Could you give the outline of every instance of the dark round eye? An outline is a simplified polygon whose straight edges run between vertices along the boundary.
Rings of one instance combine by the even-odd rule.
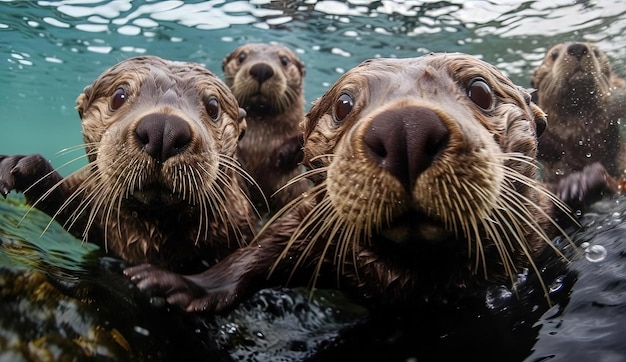
[[[128,97],[127,96],[125,89],[121,87],[118,87],[113,94],[111,101],[110,108],[114,111],[120,108],[126,101]]]
[[[247,57],[247,54],[243,52],[238,55],[238,61],[239,63],[243,63]]]
[[[536,126],[536,136],[539,137],[545,130],[547,126],[547,123],[545,118],[541,117],[537,117],[535,120]]]
[[[484,79],[480,78],[474,78],[471,82],[469,87],[467,91],[468,96],[473,102],[484,110],[490,110],[494,103],[494,99],[492,91],[490,87]]]
[[[283,66],[287,66],[289,63],[289,58],[286,56],[281,56],[280,59],[281,63]]]
[[[336,123],[342,123],[351,111],[354,105],[354,101],[352,97],[346,93],[342,93],[336,101],[334,108],[334,118]]]
[[[218,101],[215,97],[212,97],[207,100],[205,104],[208,116],[214,121],[217,121],[220,115],[220,105]]]

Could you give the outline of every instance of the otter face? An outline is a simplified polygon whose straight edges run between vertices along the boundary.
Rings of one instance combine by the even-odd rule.
[[[292,106],[295,102],[299,102],[302,91],[305,72],[304,63],[289,49],[281,45],[265,44],[253,44],[244,45],[236,49],[224,59],[222,67],[224,71],[225,81],[232,91],[242,107],[258,113],[275,114],[283,113]]]
[[[89,159],[103,186],[107,185],[126,198],[133,198],[147,205],[168,204],[197,197],[198,184],[210,185],[216,182],[223,162],[230,163],[235,151],[238,137],[245,125],[236,102],[229,90],[212,73],[197,64],[172,62],[154,57],[137,57],[121,62],[105,72],[79,96],[77,102]],[[197,170],[196,164],[202,165],[202,170]]]
[[[237,174],[245,174],[235,160],[237,142],[245,127],[245,112],[241,110],[229,89],[215,76],[199,64],[169,61],[156,57],[147,56],[132,58],[121,62],[106,71],[83,91],[77,100],[88,160],[87,174],[78,185],[73,198],[82,200],[77,214],[89,210],[89,225],[95,222],[108,225],[106,237],[114,251],[132,262],[144,261],[149,249],[159,250],[159,244],[169,237],[163,225],[171,223],[188,231],[196,242],[207,239],[211,229],[239,229],[237,217],[245,213],[247,200],[236,179]],[[237,208],[237,213],[223,211],[229,207]],[[124,229],[118,226],[128,222]]]
[[[531,81],[532,86],[537,88],[540,105],[548,104],[560,99],[567,100],[567,105],[584,105],[595,104],[601,98],[609,93],[611,85],[611,69],[609,61],[605,54],[595,45],[588,43],[567,42],[555,45],[547,53],[542,63],[535,72]],[[563,111],[567,111],[567,107],[563,107]]]
[[[308,196],[315,200],[312,211],[305,217],[293,238],[310,238],[308,250],[320,249],[314,243],[324,244],[325,259],[336,263],[353,264],[360,284],[372,280],[376,290],[384,290],[391,285],[414,284],[427,273],[463,285],[481,267],[489,277],[512,276],[522,263],[520,257],[527,260],[550,239],[544,232],[551,221],[544,204],[550,197],[545,189],[537,183],[535,160],[538,134],[546,127],[545,114],[530,101],[530,94],[513,83],[492,66],[468,55],[453,54],[433,54],[411,59],[378,59],[367,61],[344,74],[324,96],[317,101],[305,119],[305,164],[311,168],[305,176],[317,183]]]

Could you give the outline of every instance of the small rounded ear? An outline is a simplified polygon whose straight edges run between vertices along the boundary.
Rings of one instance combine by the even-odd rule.
[[[223,59],[222,64],[222,71],[224,71],[227,63],[230,61],[231,55],[230,53],[229,55],[228,55]]]
[[[88,85],[83,89],[83,93],[80,94],[76,100],[77,105],[76,108],[78,112],[80,118],[83,119],[83,115],[88,105],[93,90],[93,86],[92,85]]]
[[[304,63],[304,62],[299,59],[296,58],[295,60],[295,64],[296,64],[299,70],[302,77],[304,77],[306,74],[306,67]]]
[[[238,118],[240,133],[238,139],[239,140],[240,140],[244,137],[247,127],[247,122],[245,118],[247,114],[245,110],[244,109],[240,107],[239,109]]]

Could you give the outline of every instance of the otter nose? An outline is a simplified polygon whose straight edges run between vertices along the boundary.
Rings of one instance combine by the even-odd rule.
[[[568,46],[567,51],[569,55],[574,56],[577,60],[581,60],[583,56],[587,55],[589,51],[588,47],[584,44],[579,43],[575,43]]]
[[[267,64],[263,63],[258,63],[253,66],[249,69],[249,74],[261,84],[266,80],[272,77],[274,74],[272,67]]]
[[[448,143],[449,133],[439,116],[433,111],[425,107],[412,106],[386,111],[377,115],[373,120],[364,136],[364,142],[380,167],[395,176],[410,192],[418,176],[429,167],[435,158]]]
[[[188,145],[191,140],[191,132],[187,122],[179,117],[175,116],[159,114],[150,114],[143,117],[139,122],[135,131],[137,138],[143,145],[143,149],[149,154],[158,162],[163,162],[169,158],[179,153],[182,149]]]

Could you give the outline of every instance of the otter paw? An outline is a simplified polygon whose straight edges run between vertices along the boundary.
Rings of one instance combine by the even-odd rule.
[[[585,207],[607,195],[611,195],[617,192],[617,181],[609,175],[604,166],[599,163],[594,163],[587,166],[579,172],[572,173],[563,179],[556,185],[555,194],[564,202],[571,207],[575,209],[585,208]]]
[[[284,170],[290,170],[296,168],[303,159],[304,155],[303,149],[304,141],[302,134],[291,138],[282,143],[274,152],[275,167]]]
[[[32,155],[18,155],[12,156],[0,155],[0,192],[5,197],[10,191],[14,190],[20,192],[24,192],[29,199],[37,198],[63,178],[55,171],[50,163],[41,155],[37,154]]]
[[[128,268],[124,270],[124,274],[141,290],[150,294],[155,295],[163,296],[168,304],[175,305],[187,311],[192,312],[221,311],[230,307],[234,298],[228,298],[233,292],[225,288],[211,288],[201,285],[201,274],[187,276],[168,271],[149,264],[146,264]]]
[[[163,296],[169,304],[177,305],[185,309],[193,299],[198,290],[196,286],[188,282],[183,275],[171,272],[149,264],[146,264],[124,269],[124,274],[141,290],[157,295]]]

